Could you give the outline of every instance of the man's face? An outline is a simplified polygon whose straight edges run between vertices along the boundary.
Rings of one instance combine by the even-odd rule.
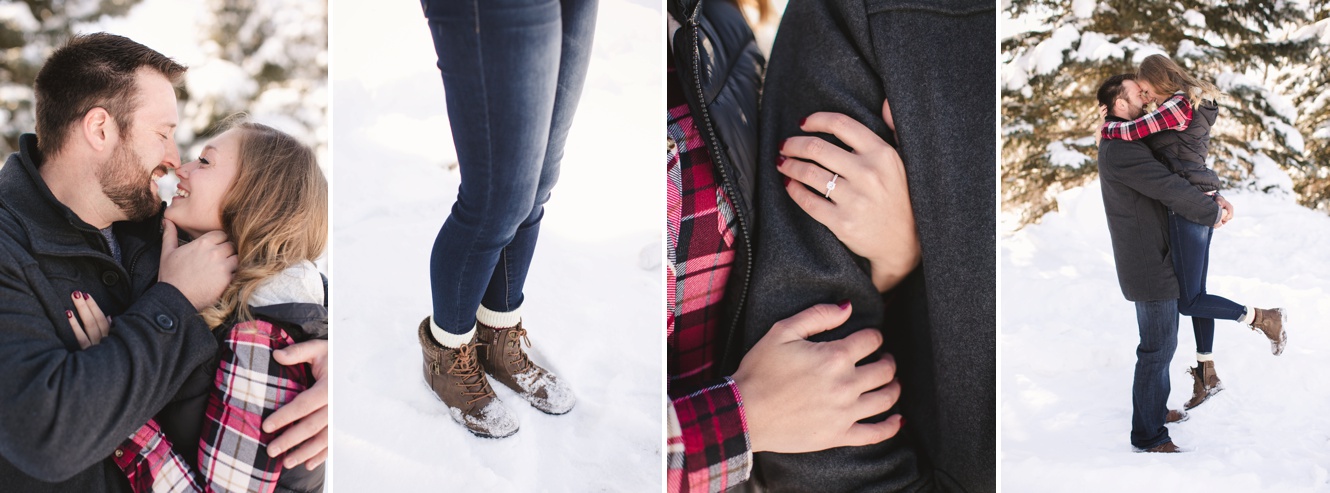
[[[1143,79],[1140,79],[1135,82],[1141,88],[1141,98],[1144,102],[1151,103],[1157,103],[1159,95],[1156,89],[1147,81]]]
[[[151,217],[157,210],[160,202],[154,178],[162,176],[168,168],[179,168],[179,152],[173,138],[178,121],[174,88],[166,77],[147,68],[141,68],[136,75],[137,96],[136,105],[128,132],[122,129],[119,142],[110,159],[98,170],[97,177],[104,193],[117,205],[128,220],[142,220]]]
[[[1123,92],[1121,96],[1115,103],[1115,112],[1116,116],[1129,120],[1133,120],[1140,117],[1144,114],[1145,101],[1142,98],[1142,90],[1139,84],[1132,80],[1125,80],[1123,83]]]

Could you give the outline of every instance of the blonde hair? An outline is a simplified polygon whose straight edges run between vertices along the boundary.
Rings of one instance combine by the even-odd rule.
[[[245,121],[243,116],[228,119],[227,128],[240,130],[237,176],[222,199],[221,212],[222,229],[237,248],[238,270],[216,304],[203,310],[201,314],[210,327],[217,327],[233,316],[240,321],[253,319],[247,302],[263,281],[302,261],[317,259],[325,249],[328,238],[328,184],[315,158],[314,151],[291,136],[266,125]]]
[[[759,16],[756,20],[758,24],[764,23],[770,20],[776,14],[775,9],[770,0],[732,0],[746,15],[749,8],[755,10]]]
[[[1137,73],[1137,79],[1147,81],[1164,96],[1173,94],[1182,90],[1190,103],[1196,104],[1203,100],[1217,100],[1220,95],[1218,88],[1209,82],[1197,79],[1189,75],[1179,66],[1166,56],[1155,54],[1146,57],[1142,62]]]

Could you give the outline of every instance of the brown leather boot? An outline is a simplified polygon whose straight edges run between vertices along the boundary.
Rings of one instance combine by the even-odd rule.
[[[1272,354],[1279,355],[1283,352],[1287,341],[1287,335],[1283,328],[1285,316],[1281,308],[1269,309],[1261,309],[1257,308],[1250,326],[1253,330],[1257,330],[1263,333],[1271,342],[1271,346]]]
[[[477,322],[477,341],[485,347],[480,356],[484,369],[498,381],[519,394],[537,409],[548,414],[559,415],[569,412],[575,405],[576,399],[570,388],[559,380],[556,375],[532,362],[521,346],[524,341],[529,348],[531,344],[521,323],[511,328],[495,328]]]
[[[1186,412],[1177,410],[1168,410],[1166,417],[1166,424],[1179,423],[1188,420],[1189,416]]]
[[[1188,373],[1192,375],[1194,383],[1192,398],[1184,405],[1184,409],[1189,410],[1198,406],[1205,401],[1211,396],[1223,390],[1223,386],[1215,371],[1213,361],[1200,361],[1197,367],[1189,368]]]
[[[1170,441],[1164,443],[1148,449],[1138,449],[1137,452],[1154,453],[1179,453],[1183,451],[1178,447],[1170,440]]]
[[[430,320],[427,316],[420,325],[418,333],[424,357],[424,380],[439,399],[446,404],[453,419],[464,426],[473,434],[487,438],[501,438],[509,436],[519,430],[518,422],[511,412],[497,399],[482,369],[477,352],[481,350],[479,341],[468,343],[454,349],[443,346],[436,342],[430,334]]]

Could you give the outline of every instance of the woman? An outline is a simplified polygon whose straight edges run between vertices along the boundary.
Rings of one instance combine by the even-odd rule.
[[[524,300],[523,287],[534,251],[546,201],[557,179],[565,143],[589,64],[596,9],[596,0],[516,0],[473,2],[422,0],[443,77],[450,125],[458,154],[461,183],[454,207],[436,237],[430,261],[433,312],[419,324],[418,335],[424,357],[424,379],[449,410],[452,418],[478,437],[503,438],[519,431],[516,416],[493,395],[486,373],[510,388],[541,412],[556,415],[568,413],[577,402],[569,387],[552,373],[531,361],[520,342],[529,342],[520,309]]]
[[[1170,169],[1207,194],[1217,197],[1220,182],[1215,172],[1206,166],[1211,128],[1217,117],[1219,91],[1214,85],[1190,76],[1169,58],[1157,54],[1146,57],[1142,62],[1135,79],[1142,91],[1142,100],[1158,104],[1158,108],[1131,122],[1106,122],[1101,129],[1102,139],[1144,140],[1155,154],[1163,157]],[[1270,340],[1272,353],[1277,356],[1283,352],[1287,338],[1283,328],[1284,314],[1281,308],[1263,309],[1241,305],[1226,298],[1207,293],[1206,287],[1210,244],[1215,225],[1195,223],[1169,211],[1171,256],[1180,289],[1178,309],[1181,314],[1191,317],[1195,336],[1197,365],[1189,370],[1194,379],[1193,394],[1184,407],[1191,410],[1224,388],[1215,370],[1213,357],[1214,319],[1235,320],[1263,333]],[[1225,216],[1218,225],[1226,223],[1231,217]]]
[[[183,238],[199,238],[218,230],[236,244],[238,270],[216,304],[200,312],[221,343],[217,362],[196,373],[177,394],[177,399],[118,448],[114,456],[135,491],[321,491],[323,467],[284,469],[280,454],[267,450],[277,433],[261,429],[262,421],[315,382],[309,365],[284,366],[276,361],[273,352],[300,341],[327,337],[326,282],[313,263],[323,253],[327,239],[328,186],[311,149],[289,135],[258,123],[236,122],[208,142],[198,158],[178,169],[180,183],[165,213],[166,252],[175,248],[169,242],[177,229]],[[92,299],[77,292],[72,295],[78,313],[66,313],[82,346],[96,345],[109,331],[110,323]]]
[[[669,344],[669,490],[719,491],[751,479],[754,452],[802,453],[837,447],[879,443],[896,434],[904,422],[898,414],[876,423],[857,422],[888,410],[899,396],[891,355],[857,368],[854,363],[876,352],[883,338],[877,330],[859,330],[842,341],[819,344],[806,341],[807,337],[843,324],[851,315],[850,301],[816,305],[767,327],[769,331],[745,353],[740,316],[746,305],[764,303],[748,296],[748,279],[764,265],[753,265],[754,207],[757,144],[755,122],[763,62],[738,4],[721,0],[671,1],[667,159],[668,302],[667,329]],[[809,136],[791,139],[783,149],[778,169],[787,176],[784,193],[829,227],[847,234],[844,220],[869,218],[843,240],[871,261],[869,271],[854,275],[883,291],[893,288],[920,260],[900,161],[894,150],[868,128],[837,113],[813,113],[801,125],[807,133],[825,132],[850,145],[852,151],[831,150],[827,139]],[[883,105],[884,117],[890,122],[890,111]],[[819,175],[833,169],[837,177]]]

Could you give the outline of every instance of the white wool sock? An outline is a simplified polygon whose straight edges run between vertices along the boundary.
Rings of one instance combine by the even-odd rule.
[[[1246,325],[1250,325],[1254,320],[1256,308],[1251,306],[1245,306],[1246,312],[1240,319],[1236,320],[1242,324]]]
[[[468,331],[462,334],[453,334],[444,330],[435,324],[431,316],[430,323],[430,332],[435,341],[447,348],[455,349],[463,345],[471,342],[475,333],[475,325]]]
[[[478,323],[494,328],[510,328],[515,327],[521,322],[520,307],[514,309],[508,312],[499,312],[490,310],[482,305],[478,308],[476,316]]]
[[[1196,355],[1197,362],[1204,362],[1213,361],[1213,357],[1211,353],[1202,353],[1198,352]]]

